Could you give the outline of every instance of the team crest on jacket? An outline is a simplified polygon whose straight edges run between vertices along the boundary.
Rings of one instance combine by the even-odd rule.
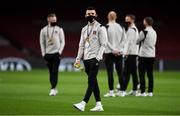
[[[56,34],[59,32],[56,30],[55,33]]]
[[[93,31],[93,35],[96,35],[96,31]]]

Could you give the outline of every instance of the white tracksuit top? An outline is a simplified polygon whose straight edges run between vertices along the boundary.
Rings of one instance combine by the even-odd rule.
[[[60,54],[61,54],[64,48],[65,44],[65,38],[63,29],[58,26],[53,27],[47,26],[45,26],[45,27],[41,29],[40,34],[40,45],[42,56],[44,56],[46,54],[52,54],[58,52]]]
[[[103,56],[103,52],[104,53],[107,42],[107,35],[106,28],[96,21],[95,21],[93,25],[88,24],[83,28],[82,28],[80,40],[79,44],[79,48],[78,53],[76,59],[79,60],[81,59],[86,60],[90,59],[95,58],[98,60],[101,60]],[[89,34],[89,41],[87,41],[87,37]]]
[[[153,57],[157,56],[155,54],[156,50],[155,47],[157,39],[157,36],[156,31],[151,27],[153,26],[150,26],[146,27],[144,31],[148,32],[147,33],[145,38],[145,36],[142,30],[140,33],[138,41],[137,39],[137,44],[140,44],[141,43],[139,52],[139,56],[142,57]]]
[[[125,29],[121,26],[120,25],[120,24],[113,22],[115,23],[111,22],[107,24],[107,30],[108,40],[106,48],[105,53],[112,53],[114,51],[120,51],[118,52],[123,53],[124,44],[125,38],[126,37],[125,34]]]
[[[139,33],[137,27],[135,25],[131,25],[133,26],[128,27],[128,29],[126,33],[125,45],[124,46],[124,51],[123,51],[125,55],[138,55],[138,53],[139,45],[136,44],[137,40],[139,37]]]

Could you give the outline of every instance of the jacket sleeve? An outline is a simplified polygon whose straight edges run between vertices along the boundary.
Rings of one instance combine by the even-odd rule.
[[[131,45],[133,41],[134,37],[135,34],[132,34],[136,32],[132,29],[128,29],[127,34],[126,32],[126,37],[127,37],[125,41],[123,53],[124,55],[128,55],[129,54]]]
[[[96,57],[96,58],[98,61],[102,59],[103,55],[104,52],[107,44],[107,39],[108,41],[107,36],[107,32],[105,27],[104,26],[100,26],[99,29],[98,33],[100,34],[98,35],[99,37],[100,48],[98,53]]]
[[[141,31],[139,35],[139,37],[136,42],[136,44],[140,44],[140,43],[144,38],[145,37],[143,31]]]
[[[119,46],[120,50],[120,51],[118,52],[123,53],[124,46],[126,38],[126,33],[124,28],[122,28],[122,36],[118,36],[122,38],[118,38],[120,39],[120,43],[118,44],[120,47]]]
[[[42,28],[40,32],[40,43],[41,53],[43,57],[45,56],[45,52],[46,44],[45,39]]]
[[[82,28],[81,35],[79,45],[78,53],[76,59],[76,60],[80,60],[83,56],[84,50],[84,44],[85,44],[83,36],[83,30]]]
[[[59,34],[60,41],[60,45],[59,52],[61,55],[64,48],[65,44],[65,39],[64,32],[62,28],[60,28],[60,36]]]

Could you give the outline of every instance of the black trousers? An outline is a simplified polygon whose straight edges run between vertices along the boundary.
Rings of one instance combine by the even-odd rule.
[[[114,88],[114,80],[113,75],[114,65],[115,63],[116,72],[117,70],[118,80],[120,85],[122,88],[123,83],[122,70],[122,55],[118,56],[113,55],[115,54],[110,53],[106,53],[105,56],[105,63],[107,71],[108,79],[109,90],[113,90]]]
[[[125,69],[123,70],[125,70],[124,74],[125,78],[124,86],[123,90],[125,91],[127,88],[130,78],[131,74],[132,76],[133,86],[133,90],[137,90],[138,81],[137,70],[137,63],[136,65],[137,60],[136,62],[137,55],[128,55],[126,59],[125,60]]]
[[[99,68],[99,61],[96,60],[96,58],[95,58],[88,60],[84,60],[85,71],[88,77],[88,86],[86,92],[86,93],[83,100],[84,100],[87,104],[89,100],[92,93],[93,91],[95,98],[96,102],[99,101],[101,101],[100,96],[100,92],[97,80],[97,76]]]
[[[144,93],[145,91],[145,86],[146,88],[145,81],[145,74],[147,71],[148,83],[148,92],[153,92],[154,81],[153,72],[153,67],[155,58],[151,58],[139,57],[139,65],[138,67],[139,71],[140,83],[141,93]]]
[[[50,81],[51,85],[51,89],[52,89],[56,88],[58,81],[58,69],[60,62],[60,58],[58,57],[60,57],[59,53],[56,53],[52,54],[46,54],[44,57],[45,61],[46,60],[49,71]]]

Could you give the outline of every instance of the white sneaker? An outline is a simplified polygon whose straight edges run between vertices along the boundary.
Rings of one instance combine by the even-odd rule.
[[[148,95],[146,96],[152,97],[153,95],[153,93],[151,92],[146,94]]]
[[[115,97],[115,95],[116,94],[112,93],[109,92],[105,94],[104,97]]]
[[[140,96],[145,97],[147,96],[145,92],[143,93],[137,93],[136,96]]]
[[[126,96],[126,92],[124,91],[118,91],[116,95],[121,97],[125,97]]]
[[[105,110],[103,108],[102,105],[96,105],[94,108],[90,109],[90,111],[95,112],[100,112]]]
[[[50,96],[54,96],[58,93],[57,89],[51,89],[49,95]]]
[[[83,112],[85,111],[85,104],[86,104],[83,100],[82,102],[75,104],[73,104],[74,107],[79,110]]]

